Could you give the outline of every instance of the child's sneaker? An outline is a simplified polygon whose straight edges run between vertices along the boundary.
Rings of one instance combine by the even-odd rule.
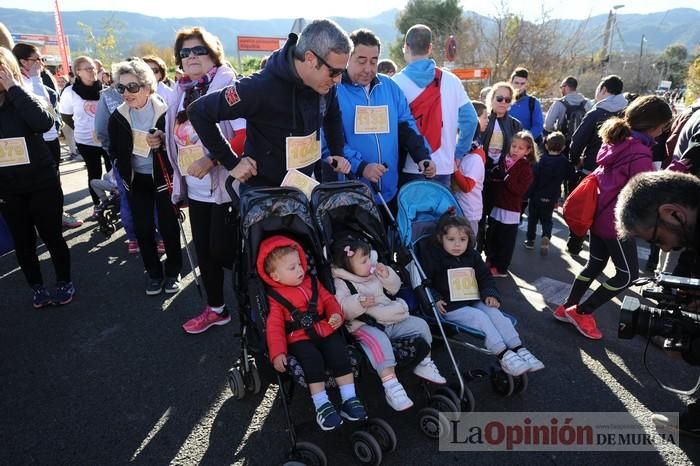
[[[330,402],[327,402],[317,409],[317,415],[316,419],[318,424],[322,430],[327,431],[333,430],[343,424],[342,418],[338,414],[334,407]]]
[[[54,291],[52,298],[52,304],[57,305],[63,305],[67,304],[71,302],[75,293],[75,289],[72,282],[58,282]]]
[[[163,288],[163,279],[149,279],[145,291],[146,295],[150,296],[154,296],[158,295],[162,292]]]
[[[367,419],[367,413],[365,408],[361,401],[356,397],[352,397],[343,402],[340,415],[344,418],[349,421],[362,421]]]
[[[204,332],[214,325],[227,325],[231,320],[231,316],[226,308],[221,314],[214,312],[208,305],[207,308],[199,315],[188,321],[182,326],[185,332],[192,334],[198,334]]]
[[[603,335],[597,327],[596,321],[592,314],[582,314],[578,313],[579,305],[568,307],[565,313],[568,321],[574,325],[580,333],[588,338],[596,340],[602,339]]]
[[[566,307],[563,305],[559,305],[552,313],[554,318],[562,322],[569,322],[565,315]]]
[[[385,389],[386,400],[390,407],[397,411],[403,411],[412,407],[414,403],[412,401],[408,396],[403,386],[398,381]]]
[[[448,381],[440,374],[433,360],[429,358],[426,358],[420,363],[416,366],[414,370],[414,374],[424,379],[437,384],[444,384]]]
[[[164,290],[166,294],[173,294],[177,293],[180,289],[180,284],[179,277],[166,277],[164,285]]]
[[[547,256],[549,251],[550,239],[547,237],[542,237],[540,247],[540,254],[543,256]]]
[[[515,377],[521,375],[529,370],[529,365],[521,358],[517,354],[511,350],[507,350],[506,352],[500,360],[500,364],[503,371],[510,375]]]
[[[32,287],[33,291],[33,308],[38,309],[48,306],[52,304],[51,296],[43,285],[35,285]]]
[[[135,240],[129,240],[127,245],[128,253],[134,255],[139,253],[140,252],[140,248],[137,241]]]
[[[161,240],[157,242],[157,251],[159,255],[163,255],[166,252],[163,240]]]
[[[545,368],[545,365],[528,350],[525,348],[520,348],[517,352],[517,354],[522,360],[526,362],[529,367],[528,372],[534,372]]]
[[[524,242],[524,246],[525,248],[530,250],[534,249],[534,240],[527,240],[525,241]]]

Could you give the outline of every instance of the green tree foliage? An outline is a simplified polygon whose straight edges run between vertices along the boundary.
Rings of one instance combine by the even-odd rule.
[[[122,59],[122,54],[118,47],[122,35],[121,31],[125,30],[126,25],[121,21],[113,17],[100,19],[100,31],[96,33],[90,25],[80,22],[77,23],[85,37],[84,38],[86,49],[82,53],[91,57],[98,59],[107,67],[113,63]]]
[[[687,90],[685,94],[685,103],[690,106],[696,99],[700,98],[700,56],[698,56],[690,65],[687,72]]]
[[[688,75],[688,50],[684,45],[678,44],[674,44],[667,47],[657,60],[655,64],[657,69],[661,71],[661,79],[672,81],[672,85],[675,87],[682,84],[686,79]]]

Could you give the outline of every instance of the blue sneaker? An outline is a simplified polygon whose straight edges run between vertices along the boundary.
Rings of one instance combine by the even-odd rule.
[[[341,410],[341,416],[349,421],[362,421],[367,419],[367,413],[364,406],[360,400],[356,397],[352,397],[343,402]]]
[[[75,293],[75,289],[72,282],[58,282],[54,291],[52,299],[52,304],[57,305],[63,305],[67,304],[71,302]]]
[[[338,414],[334,407],[330,402],[325,402],[321,407],[317,409],[317,422],[321,429],[325,431],[333,430],[341,425],[343,422],[341,418]]]
[[[33,306],[36,310],[47,306],[52,304],[52,300],[50,295],[46,289],[43,285],[32,285],[33,293]]]

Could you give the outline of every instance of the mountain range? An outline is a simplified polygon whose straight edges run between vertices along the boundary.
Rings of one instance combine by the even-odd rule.
[[[100,35],[101,21],[111,18],[121,21],[127,28],[120,35],[120,48],[126,56],[135,44],[150,42],[162,47],[172,47],[176,31],[183,27],[201,25],[220,38],[228,55],[236,54],[236,39],[237,35],[285,37],[292,27],[293,19],[246,20],[223,18],[168,18],[148,16],[135,13],[114,11],[62,11],[63,26],[72,50],[84,49],[84,35],[77,23],[81,22],[91,26],[96,35]],[[613,40],[615,53],[624,52],[632,53],[638,50],[642,35],[646,37],[645,49],[650,52],[660,52],[670,44],[679,43],[685,45],[691,54],[699,53],[700,41],[700,10],[680,8],[652,14],[619,14],[617,18],[617,32]],[[0,8],[0,21],[6,25],[12,33],[35,34],[56,34],[53,12],[40,12],[17,9]],[[393,9],[369,18],[333,17],[347,32],[362,27],[372,29],[386,45],[395,41],[399,34],[394,21],[399,10]],[[582,43],[588,44],[589,52],[602,47],[602,35],[608,15],[598,15],[586,20]],[[561,31],[574,31],[580,26],[583,20],[559,20]],[[487,20],[472,11],[464,14]]]

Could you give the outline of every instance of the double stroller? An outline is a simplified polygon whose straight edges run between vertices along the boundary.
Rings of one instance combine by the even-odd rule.
[[[288,459],[294,464],[326,465],[327,460],[323,450],[311,442],[298,441],[289,406],[296,386],[307,387],[303,369],[293,356],[288,355],[287,373],[281,374],[272,368],[267,357],[266,338],[266,322],[268,307],[266,287],[256,268],[257,256],[262,241],[275,234],[282,234],[301,244],[308,258],[309,273],[332,293],[334,289],[329,266],[325,258],[307,196],[296,188],[252,188],[240,197],[240,258],[233,274],[239,307],[240,331],[240,356],[235,366],[228,373],[228,383],[234,398],[242,399],[249,393],[258,394],[263,387],[263,378],[268,378],[279,386],[280,399],[285,413],[290,444]],[[397,440],[394,431],[386,421],[378,418],[371,418],[362,423],[350,436],[354,455],[363,464],[380,464],[384,454],[396,449]],[[348,343],[347,349],[356,377],[362,357],[355,346]],[[229,180],[227,187],[232,199],[238,199]],[[326,387],[336,386],[333,378],[329,372]]]
[[[419,304],[418,308],[422,316],[441,330],[439,336],[455,345],[478,351],[483,354],[492,355],[490,351],[476,343],[469,341],[475,339],[480,340],[484,338],[484,334],[476,329],[449,322],[436,310],[436,301],[430,289],[430,285],[420,263],[421,251],[434,236],[438,220],[449,209],[455,209],[457,214],[462,215],[460,206],[450,191],[438,183],[427,181],[414,181],[403,186],[398,195],[398,218],[397,222],[400,240],[410,259],[408,266],[412,284],[415,289]],[[469,380],[489,375],[493,392],[506,397],[524,392],[528,385],[527,373],[514,377],[506,373],[499,367],[494,366],[487,372],[480,370],[469,370],[464,376]],[[502,313],[516,325],[517,321],[512,315]],[[442,329],[448,330],[447,335]]]
[[[97,225],[96,230],[103,234],[108,238],[116,231],[120,216],[120,195],[114,192],[98,205],[95,211],[97,218]]]

